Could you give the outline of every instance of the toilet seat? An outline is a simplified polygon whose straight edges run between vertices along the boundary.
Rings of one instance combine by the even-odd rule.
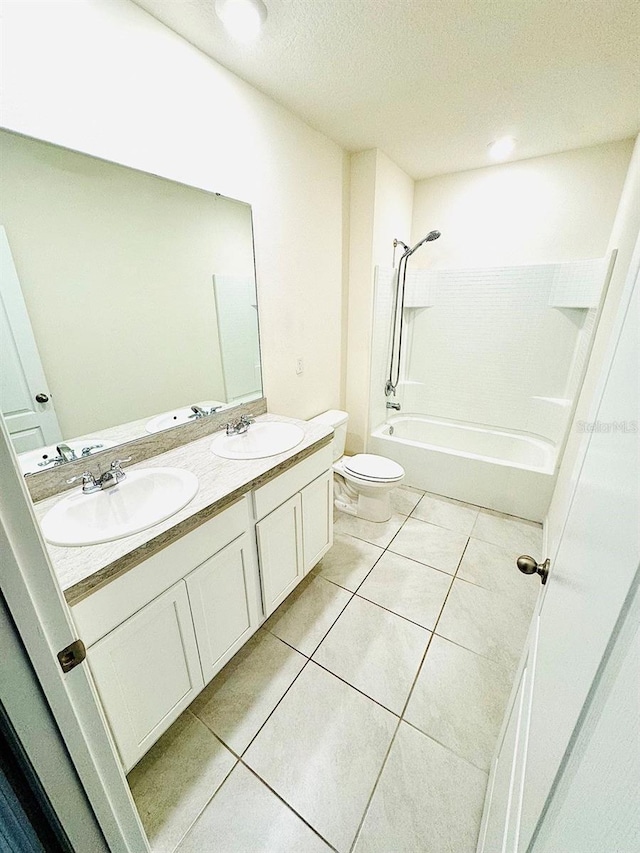
[[[343,457],[343,463],[344,471],[353,478],[372,483],[391,483],[396,482],[404,478],[405,472],[402,466],[390,459],[372,454],[357,454],[351,457]]]

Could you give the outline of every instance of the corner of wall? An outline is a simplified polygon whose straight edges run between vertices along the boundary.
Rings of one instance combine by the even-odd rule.
[[[351,155],[351,170],[347,344],[347,368],[345,386],[345,407],[350,417],[347,444],[347,452],[360,452],[366,448],[369,424],[369,397],[372,325],[374,306],[374,269],[376,265],[391,265],[393,257],[392,245],[394,237],[410,234],[413,208],[414,181],[381,150],[372,149]]]
[[[596,335],[589,363],[570,430],[545,525],[548,545],[548,554],[552,559],[558,546],[565,518],[569,508],[578,465],[580,461],[583,434],[576,429],[577,422],[588,420],[615,324],[622,295],[636,244],[640,237],[640,135],[635,143],[608,244],[607,254],[617,248],[618,254]]]
[[[348,331],[349,309],[349,275],[350,253],[350,225],[351,221],[350,212],[351,184],[351,155],[345,150],[342,161],[342,273],[341,326],[340,380],[340,397],[339,404],[341,409],[345,409],[346,405],[347,391]]]

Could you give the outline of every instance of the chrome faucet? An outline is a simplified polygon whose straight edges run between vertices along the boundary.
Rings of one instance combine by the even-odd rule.
[[[233,421],[226,424],[226,434],[230,436],[233,435],[238,435],[246,433],[252,423],[254,423],[254,419],[249,418],[247,415],[242,415],[235,421]]]
[[[197,405],[192,405],[190,410],[194,413],[188,418],[200,419],[216,412],[222,408],[222,406],[214,406],[209,409],[203,408]]]
[[[56,446],[56,450],[61,458],[62,462],[68,462],[76,460],[77,456],[74,450],[72,450],[66,443],[62,443]]]
[[[398,411],[402,410],[401,409],[401,405],[399,402],[395,402],[387,401],[386,406],[387,409],[392,409]]]
[[[67,445],[63,443],[56,447],[58,454],[55,456],[45,456],[41,461],[37,463],[37,467],[42,468],[50,466],[56,467],[67,462],[75,461],[79,458],[75,451]],[[91,455],[92,451],[101,449],[105,446],[99,442],[99,444],[89,445],[82,448],[80,457],[86,457]]]
[[[110,465],[110,469],[104,472],[96,479],[92,472],[86,471],[82,474],[71,478],[66,482],[70,484],[82,479],[82,493],[87,494],[113,487],[125,479],[126,475],[121,466],[125,463],[131,461],[132,456],[126,459],[120,460],[113,460]]]

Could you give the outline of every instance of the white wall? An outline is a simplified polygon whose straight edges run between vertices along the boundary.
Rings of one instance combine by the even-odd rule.
[[[441,238],[418,252],[412,259],[414,267],[451,268],[543,263],[598,257],[605,255],[633,146],[633,140],[624,140],[572,151],[428,179],[416,183],[415,189],[412,241],[417,241],[433,228],[442,231]]]
[[[613,343],[610,339],[633,253],[640,238],[640,135],[636,141],[613,226],[610,234],[608,249],[618,249],[618,255],[596,336],[589,364],[568,438],[554,493],[545,526],[548,544],[547,553],[552,559],[556,552],[577,474],[576,465],[581,444],[585,436],[578,424],[589,420],[592,401],[600,377],[603,361],[608,349]]]
[[[303,418],[340,403],[342,295],[342,238],[344,153],[336,144],[211,60],[127,0],[32,1],[3,0],[2,123],[6,128],[249,202],[253,205],[265,389],[271,411]],[[295,375],[296,358],[304,358],[304,374]]]
[[[346,391],[346,408],[350,416],[347,443],[348,452],[359,452],[364,449],[367,435],[370,386],[369,381],[373,308],[374,269],[376,265],[392,266],[393,257],[393,238],[407,240],[411,224],[414,181],[380,150],[370,150],[352,155],[351,163],[350,249],[348,316],[348,345]],[[380,401],[384,400],[383,391],[380,387]]]

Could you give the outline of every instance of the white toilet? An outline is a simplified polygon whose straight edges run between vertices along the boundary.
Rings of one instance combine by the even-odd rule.
[[[332,426],[334,430],[333,449],[333,458],[335,507],[341,511],[369,521],[384,522],[390,519],[392,512],[390,497],[392,492],[404,479],[405,472],[401,465],[385,457],[369,454],[344,455],[348,416],[346,412],[338,410],[330,410],[310,419],[310,421]]]

